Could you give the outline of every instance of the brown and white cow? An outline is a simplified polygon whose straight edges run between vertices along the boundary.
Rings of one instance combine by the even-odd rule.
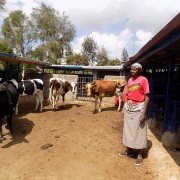
[[[60,94],[62,97],[62,105],[64,108],[65,94],[69,91],[73,91],[73,88],[69,82],[63,79],[59,78],[51,78],[49,81],[49,97],[50,103],[51,101],[53,105],[53,109],[56,110],[57,108],[57,103],[59,99]]]
[[[52,104],[53,106],[53,110],[54,110],[58,109],[57,104],[57,103],[59,99],[60,91],[61,85],[62,87],[62,82],[55,78],[51,78],[49,81],[49,100]]]
[[[97,104],[99,104],[99,106],[98,111],[101,112],[101,108],[102,98],[105,97],[111,97],[117,94],[119,98],[119,103],[118,110],[116,111],[120,111],[122,102],[122,98],[121,96],[125,86],[128,83],[124,80],[120,79],[121,80],[96,80],[91,83],[88,83],[85,85],[87,96],[93,96],[91,97],[95,98],[95,112],[97,109]]]

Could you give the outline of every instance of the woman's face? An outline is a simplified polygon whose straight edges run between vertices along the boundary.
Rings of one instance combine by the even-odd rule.
[[[132,77],[136,77],[139,76],[140,72],[140,69],[135,67],[131,67],[130,72]]]

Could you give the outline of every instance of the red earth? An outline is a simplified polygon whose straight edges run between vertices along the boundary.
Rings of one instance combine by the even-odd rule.
[[[43,112],[34,112],[35,104],[35,99],[28,97],[24,97],[20,99],[19,108],[19,115],[14,117],[13,123],[14,131],[14,137],[12,140],[7,134],[6,124],[3,125],[3,131],[5,139],[1,144],[0,167],[0,179],[5,180],[13,180],[17,179],[28,180],[32,180],[36,179],[41,180],[71,179],[76,180],[121,180],[137,179],[150,180],[154,179],[165,180],[176,180],[180,179],[180,152],[173,149],[168,149],[162,146],[158,137],[161,133],[159,128],[153,133],[148,129],[148,148],[145,152],[143,164],[140,166],[135,166],[134,162],[135,158],[127,157],[123,158],[118,155],[120,151],[124,150],[124,146],[122,142],[123,121],[121,118],[121,112],[116,111],[117,107],[111,104],[103,104],[102,113],[93,113],[94,104],[92,102],[80,101],[66,101],[66,108],[62,108],[59,101],[58,111],[52,111],[52,106],[44,102]]]

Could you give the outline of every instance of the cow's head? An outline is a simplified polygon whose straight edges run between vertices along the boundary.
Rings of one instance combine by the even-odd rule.
[[[63,81],[62,87],[64,92],[72,91],[73,89],[71,85],[72,84],[67,81],[65,81],[64,83]]]
[[[73,95],[75,92],[75,90],[77,86],[77,83],[75,82],[71,82],[72,89]]]
[[[92,92],[95,85],[96,84],[90,83],[88,83],[83,86],[85,87],[87,96],[92,96]]]
[[[127,81],[125,80],[119,79],[121,80],[117,80],[117,87],[119,88],[120,92],[123,92],[125,85],[126,87]]]

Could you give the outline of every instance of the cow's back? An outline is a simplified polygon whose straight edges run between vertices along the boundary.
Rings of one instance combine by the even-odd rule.
[[[23,80],[19,82],[18,86],[18,90],[21,95],[31,95],[36,94],[40,91],[43,91],[43,81],[40,79],[35,79],[31,80]]]
[[[41,79],[33,79],[35,80],[31,80],[35,83],[37,89],[39,90],[43,90],[44,87],[43,82]]]
[[[98,96],[103,97],[110,97],[114,96],[116,89],[117,83],[115,81],[101,80],[97,80],[92,83],[94,83],[94,87],[92,93],[93,93]]]

